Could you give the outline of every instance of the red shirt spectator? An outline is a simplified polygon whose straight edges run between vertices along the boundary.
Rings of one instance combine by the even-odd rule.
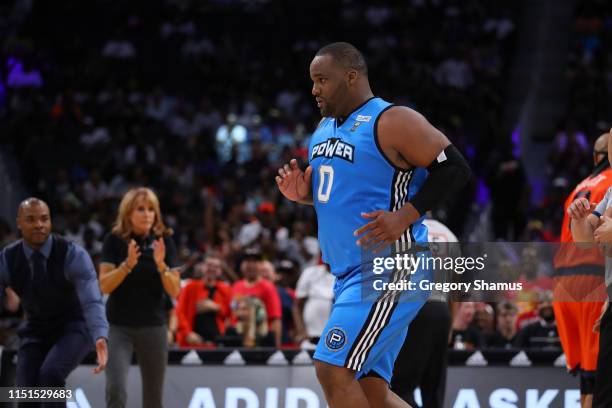
[[[245,296],[251,296],[260,299],[265,306],[268,318],[270,324],[273,320],[281,318],[282,312],[280,298],[273,283],[263,279],[259,278],[255,281],[250,283],[247,279],[243,279],[233,284],[231,291],[231,297],[234,299]]]
[[[241,263],[241,271],[244,279],[236,282],[232,285],[232,299],[233,301],[245,296],[250,296],[258,299],[265,305],[270,330],[275,333],[276,345],[279,348],[281,343],[282,327],[281,321],[282,313],[281,302],[278,293],[274,284],[266,280],[261,277],[259,265],[262,260],[261,255],[257,250],[248,249]],[[236,324],[236,319],[233,315],[232,324]]]
[[[216,336],[225,334],[225,321],[230,315],[231,290],[229,285],[224,282],[217,280],[221,273],[221,261],[214,257],[209,257],[204,261],[196,266],[196,273],[202,274],[202,279],[192,280],[181,290],[176,311],[178,322],[177,342],[182,346],[189,346],[201,344],[207,341],[214,341]]]

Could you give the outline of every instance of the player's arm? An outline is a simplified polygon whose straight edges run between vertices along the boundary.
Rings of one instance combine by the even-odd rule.
[[[400,210],[413,222],[427,211],[432,209],[441,203],[455,192],[465,186],[471,175],[471,171],[466,161],[457,148],[453,146],[446,136],[433,126],[420,113],[405,107],[395,107],[385,112],[380,118],[378,126],[378,132],[381,144],[384,143],[397,153],[399,159],[409,166],[427,168],[428,176],[419,192]]]
[[[378,120],[377,134],[379,146],[387,158],[398,168],[425,167],[428,171],[428,176],[420,190],[402,208],[394,212],[379,210],[361,214],[365,218],[374,220],[355,231],[354,236],[365,235],[357,241],[357,245],[362,245],[367,249],[394,242],[417,220],[427,211],[432,209],[466,184],[472,172],[461,154],[442,133],[432,126],[424,117],[413,110],[403,107],[395,107],[384,112]]]

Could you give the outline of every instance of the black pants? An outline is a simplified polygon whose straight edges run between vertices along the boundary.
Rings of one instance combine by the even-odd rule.
[[[599,350],[595,383],[595,389],[593,399],[593,408],[607,408],[612,407],[612,313],[609,306],[602,318],[600,325],[600,335]]]
[[[58,333],[45,337],[30,335],[23,339],[17,355],[16,383],[17,387],[65,387],[65,381],[68,376],[78,365],[93,347],[92,341],[86,331],[85,322],[66,324],[62,333]],[[66,407],[66,402],[49,402],[47,403],[20,403],[19,407]]]
[[[406,339],[395,363],[391,387],[394,392],[413,407],[418,406],[414,400],[414,390],[420,386],[423,408],[443,408],[445,388],[448,346],[448,337],[451,325],[451,318],[447,303],[435,301],[430,301],[423,306],[415,319],[410,325]]]

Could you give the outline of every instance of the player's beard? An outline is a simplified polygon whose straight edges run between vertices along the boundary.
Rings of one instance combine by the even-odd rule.
[[[333,115],[333,110],[327,102],[328,101],[324,101],[324,105],[323,106],[319,108],[321,116],[324,117],[332,117]]]

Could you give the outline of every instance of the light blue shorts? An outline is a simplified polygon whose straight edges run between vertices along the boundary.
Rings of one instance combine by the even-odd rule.
[[[334,287],[335,301],[327,324],[318,343],[314,356],[316,360],[337,366],[346,367],[355,371],[358,379],[364,376],[375,375],[390,383],[395,360],[404,342],[408,328],[429,295],[428,293],[408,291],[379,292],[372,296],[372,282],[379,277],[362,274],[358,268],[337,279]],[[407,277],[397,270],[396,275],[381,279],[392,281]],[[417,281],[422,277],[418,271],[410,280]]]

